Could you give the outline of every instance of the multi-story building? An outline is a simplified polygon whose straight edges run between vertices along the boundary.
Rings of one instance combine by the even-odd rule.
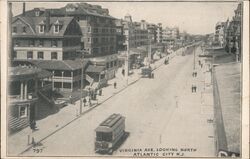
[[[229,22],[228,23],[226,30],[226,37],[225,35],[226,43],[226,50],[231,53],[236,53],[238,57],[237,58],[239,61],[241,58],[241,43],[242,45],[241,38],[242,30],[241,26],[242,20],[242,5],[243,4],[239,3],[236,10],[235,9],[235,14],[231,21]]]
[[[144,46],[149,44],[149,34],[146,21],[144,20],[140,21],[142,22],[134,22],[135,30],[135,43],[136,47]]]
[[[125,43],[124,26],[123,28],[122,20],[120,19],[118,19],[115,21],[116,25],[116,40],[117,44],[116,45],[117,51],[124,51],[126,46]]]
[[[160,23],[158,23],[156,33],[156,42],[158,43],[162,43],[162,24]]]
[[[12,22],[13,53],[13,59],[29,59],[52,60],[67,60],[72,59],[81,58],[81,53],[77,52],[83,47],[81,41],[81,31],[79,26],[73,18],[69,17],[51,17],[47,16],[43,17],[33,17],[19,16],[14,18]]]
[[[82,34],[81,39],[86,55],[84,56],[90,57],[103,56],[112,54],[116,53],[116,33],[115,18],[111,17],[109,13],[108,9],[105,9],[98,5],[93,5],[85,3],[70,3],[65,6],[61,8],[57,9],[52,9],[36,8],[32,10],[26,12],[25,15],[26,16],[36,17],[45,16],[46,12],[49,12],[51,17],[73,17],[77,21],[80,26]]]
[[[133,22],[132,19],[131,15],[127,14],[126,16],[125,14],[124,20],[122,20],[123,29],[125,38],[125,40],[124,44],[127,48],[128,44],[130,48],[135,48],[136,46],[136,42],[135,27]]]
[[[163,29],[162,38],[162,42],[167,44],[170,48],[174,47],[174,46],[176,42],[179,38],[179,28],[175,27],[173,28],[165,27],[167,28]]]
[[[157,42],[157,26],[156,25],[151,23],[152,24],[148,24],[147,27],[149,35],[150,40],[151,38],[151,43],[153,43],[153,44]]]
[[[219,46],[222,47],[224,47],[225,43],[225,34],[226,22],[217,22],[216,26],[215,27],[215,32],[214,43]]]
[[[41,16],[37,13],[35,16],[31,16],[32,11],[14,18],[12,24],[13,50],[13,58],[15,63],[26,65],[34,65],[37,67],[50,71],[53,75],[52,86],[53,90],[68,91],[73,91],[80,88],[81,72],[82,67],[86,67],[85,62],[81,61],[75,59],[83,58],[81,49],[83,48],[83,44],[81,40],[82,35],[80,27],[76,20],[72,17],[50,17],[49,13],[44,12],[45,16]]]

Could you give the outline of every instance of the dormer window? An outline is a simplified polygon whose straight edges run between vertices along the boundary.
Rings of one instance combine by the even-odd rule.
[[[40,25],[39,28],[39,33],[44,33],[45,27],[45,25]]]
[[[26,33],[26,27],[23,27],[23,33]]]
[[[54,31],[55,33],[59,33],[60,26],[56,24],[54,27]]]
[[[40,15],[40,11],[36,11],[35,14],[35,16],[39,16]]]
[[[60,25],[61,25],[59,21],[57,20],[54,24],[54,33],[59,33],[60,29]]]

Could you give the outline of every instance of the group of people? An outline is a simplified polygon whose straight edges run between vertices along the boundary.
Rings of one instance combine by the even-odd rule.
[[[87,95],[83,100],[84,106],[86,106],[87,105],[87,101],[89,106],[93,105],[92,104],[91,100],[97,100],[97,95],[98,93],[100,97],[102,94],[102,89],[96,90],[98,89],[92,90],[89,88],[88,90],[88,94]]]

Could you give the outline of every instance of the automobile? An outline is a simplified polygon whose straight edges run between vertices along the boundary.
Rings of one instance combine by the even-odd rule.
[[[142,77],[146,77],[151,78],[152,70],[152,68],[150,67],[144,67],[142,68],[141,69],[141,73]]]

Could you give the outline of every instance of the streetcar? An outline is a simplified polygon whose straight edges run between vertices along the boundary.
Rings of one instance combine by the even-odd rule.
[[[98,126],[95,130],[96,134],[95,147],[95,152],[98,153],[103,153],[112,154],[115,149],[122,143],[127,136],[127,134],[125,131],[125,117],[119,114],[112,114]]]

